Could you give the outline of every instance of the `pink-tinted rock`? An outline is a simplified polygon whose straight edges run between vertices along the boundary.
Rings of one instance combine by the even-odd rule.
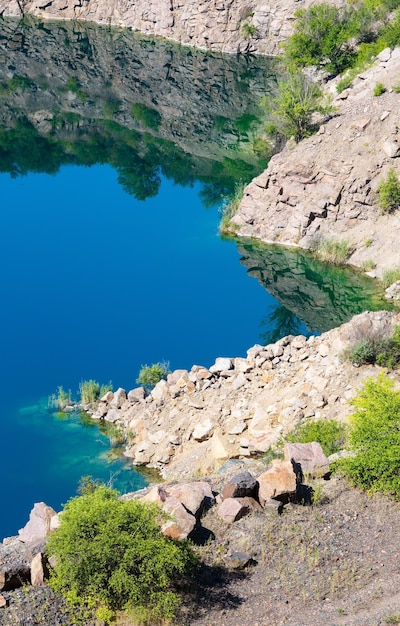
[[[35,503],[30,515],[29,521],[24,528],[19,530],[18,536],[20,541],[28,543],[33,543],[41,541],[49,534],[50,530],[51,519],[56,513],[51,507],[42,502],[40,503]]]
[[[287,461],[283,461],[275,458],[272,462],[272,467],[258,477],[259,489],[258,497],[261,505],[271,498],[287,501],[291,499],[296,494],[296,474],[294,473],[292,463]]]
[[[39,553],[35,556],[34,556],[31,562],[31,586],[43,586],[45,579],[45,570],[43,561],[43,557],[41,553]]]
[[[2,595],[0,595],[0,608],[3,608],[7,606],[7,602],[5,597]]]
[[[241,498],[227,498],[218,506],[217,511],[220,518],[224,521],[228,523],[232,523],[249,514],[250,510],[250,507],[248,503],[243,503]]]
[[[196,525],[196,518],[175,498],[171,496],[167,500],[163,505],[163,510],[172,518],[164,523],[161,529],[162,533],[166,536],[176,540],[186,540]]]
[[[330,473],[329,462],[318,442],[313,442],[309,443],[287,443],[284,447],[284,457],[286,461],[295,460],[293,461],[301,466],[301,471],[303,475],[308,474],[314,477],[323,477]]]

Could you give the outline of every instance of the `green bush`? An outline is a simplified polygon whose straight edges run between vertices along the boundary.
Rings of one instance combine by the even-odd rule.
[[[90,493],[69,500],[63,511],[59,528],[50,535],[47,546],[47,555],[56,555],[56,564],[50,579],[51,587],[62,594],[69,604],[86,607],[96,612],[97,618],[109,622],[116,611],[125,610],[141,623],[152,624],[172,618],[179,603],[179,597],[174,586],[178,579],[192,570],[196,563],[194,552],[187,542],[175,542],[163,536],[160,531],[160,511],[156,505],[135,500],[121,501],[116,492],[104,486],[100,486]]]
[[[326,456],[333,454],[344,448],[346,430],[344,424],[334,420],[319,420],[306,422],[297,426],[293,432],[288,434],[285,438],[286,442],[299,443],[310,443],[314,441],[319,442]]]
[[[317,129],[313,124],[313,114],[330,115],[334,110],[328,101],[324,101],[321,87],[309,79],[301,72],[291,72],[287,74],[285,78],[278,82],[277,93],[271,97],[264,98],[262,102],[267,114],[267,122],[266,131],[270,133],[279,134],[288,139],[293,136],[296,142],[313,133]]]
[[[386,336],[373,335],[360,339],[342,353],[342,358],[358,365],[367,364],[376,364],[389,369],[396,369],[400,363],[400,326],[396,326],[391,336]]]
[[[105,385],[101,385],[96,380],[90,379],[92,380],[82,381],[79,386],[80,398],[81,403],[86,404],[90,404],[95,402],[108,392],[112,390],[112,384],[111,382]]]
[[[146,388],[152,388],[161,380],[165,380],[170,372],[169,362],[158,362],[151,365],[142,365],[136,382]]]
[[[373,91],[373,95],[376,97],[378,97],[387,91],[383,83],[377,83],[374,88]]]
[[[400,181],[395,170],[391,168],[388,173],[387,178],[380,183],[377,190],[378,198],[378,205],[380,206],[382,213],[393,213],[400,205]]]
[[[400,391],[394,388],[394,382],[382,373],[377,379],[369,378],[351,403],[355,409],[349,420],[347,447],[355,455],[339,461],[338,466],[355,486],[359,487],[369,492],[381,492],[400,500]]]
[[[355,43],[370,38],[372,28],[376,18],[376,11],[365,3],[355,2],[340,8],[324,3],[317,4],[307,9],[299,9],[295,14],[295,22],[293,35],[289,37],[284,47],[284,56],[287,63],[297,66],[309,66],[314,65],[322,67],[331,73],[336,75],[352,65],[355,55]]]

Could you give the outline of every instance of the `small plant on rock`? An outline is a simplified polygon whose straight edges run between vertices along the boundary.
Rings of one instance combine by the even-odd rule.
[[[380,183],[377,190],[378,198],[378,204],[380,207],[383,214],[394,212],[400,205],[400,181],[395,170],[391,168],[388,173],[387,178]]]
[[[80,383],[79,388],[81,403],[86,404],[90,404],[95,402],[101,398],[108,391],[112,391],[112,385],[111,381],[106,385],[101,385],[96,380],[90,379],[92,380],[83,381]]]
[[[153,388],[160,380],[165,380],[170,372],[169,362],[163,362],[158,362],[151,365],[142,365],[136,382],[146,388],[149,389]]]
[[[373,91],[373,95],[376,97],[378,97],[387,91],[383,83],[377,83],[374,88]]]
[[[388,268],[383,272],[382,279],[383,284],[384,288],[386,288],[393,284],[395,282],[399,280],[400,280],[400,268],[398,267],[391,267],[393,268]]]
[[[344,265],[350,254],[350,243],[346,240],[342,240],[331,238],[319,240],[316,244],[313,251],[321,261],[335,265]]]

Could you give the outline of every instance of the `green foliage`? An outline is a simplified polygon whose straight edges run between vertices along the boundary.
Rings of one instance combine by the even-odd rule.
[[[241,180],[235,184],[235,188],[233,193],[227,202],[224,203],[221,210],[220,232],[225,234],[232,233],[232,225],[230,225],[230,221],[237,211],[241,201],[243,197],[245,185]]]
[[[400,268],[398,267],[393,267],[391,268],[387,268],[383,273],[382,277],[382,281],[384,288],[386,288],[393,284],[395,282],[399,280],[400,280]]]
[[[376,267],[376,263],[372,259],[368,259],[364,261],[363,261],[361,265],[361,269],[365,272],[368,272],[372,270]]]
[[[400,326],[396,326],[391,336],[382,336],[377,334],[362,338],[357,341],[342,353],[342,358],[358,365],[367,364],[375,364],[392,369],[397,368],[400,363]]]
[[[107,384],[99,385],[101,384],[96,381],[92,379],[86,381],[82,381],[79,386],[80,398],[81,403],[86,404],[92,403],[96,401],[108,392],[112,390],[112,385],[111,381]]]
[[[341,8],[324,3],[317,4],[307,9],[299,9],[295,14],[296,19],[293,34],[287,41],[284,47],[284,56],[287,63],[302,67],[316,65],[325,69],[329,72],[336,75],[352,65],[355,54],[354,43],[368,37],[376,14],[372,9],[368,9],[365,3],[354,2]]]
[[[251,39],[257,32],[257,27],[249,21],[247,20],[242,23],[241,29],[242,33],[242,34],[245,39]]]
[[[350,253],[350,248],[348,240],[342,240],[331,238],[318,240],[313,248],[313,252],[317,255],[320,260],[327,263],[335,265],[344,265]]]
[[[79,80],[75,77],[71,76],[72,77],[69,77],[66,83],[66,89],[71,92],[75,94],[83,103],[87,101],[87,94],[81,89],[81,85]]]
[[[377,190],[378,198],[378,205],[380,206],[382,213],[393,213],[400,205],[400,181],[395,170],[391,168],[388,173],[387,178],[380,182]]]
[[[70,404],[72,400],[72,394],[71,390],[65,391],[61,385],[57,389],[57,393],[51,395],[48,400],[48,407],[52,409],[64,410],[68,404]]]
[[[344,425],[337,421],[333,420],[327,420],[309,421],[297,426],[293,432],[288,434],[285,438],[286,442],[310,443],[314,441],[319,442],[326,456],[328,456],[344,448],[346,430]]]
[[[394,388],[394,382],[382,373],[377,379],[369,378],[356,397],[351,403],[355,409],[349,420],[349,427],[347,447],[355,456],[339,460],[339,466],[353,484],[369,492],[381,492],[400,500],[400,391]]]
[[[142,365],[136,382],[146,388],[152,388],[161,380],[166,379],[170,371],[169,363],[164,361],[165,362],[158,362],[151,365]]]
[[[155,130],[159,128],[162,119],[160,113],[155,109],[148,106],[143,103],[134,103],[131,108],[131,114],[137,121],[141,122],[148,128]]]
[[[400,45],[400,8],[395,13],[393,19],[389,20],[382,31],[378,41],[379,41],[380,47],[382,49],[389,47],[393,48]]]
[[[378,97],[387,91],[383,83],[377,83],[374,88],[373,91],[373,95],[376,97]]]
[[[293,136],[296,142],[311,134],[316,129],[312,122],[314,114],[327,115],[332,113],[333,109],[329,102],[323,99],[323,93],[321,87],[307,78],[302,72],[289,72],[286,77],[278,83],[277,92],[273,97],[264,98],[262,103],[267,113],[268,121],[267,131],[277,133],[288,139]]]
[[[192,570],[196,563],[193,551],[188,542],[175,542],[164,537],[160,531],[160,511],[156,505],[135,500],[125,501],[119,500],[117,492],[101,485],[91,493],[69,500],[62,513],[60,527],[50,535],[47,547],[47,554],[56,556],[56,565],[50,579],[51,588],[63,594],[69,604],[88,607],[97,611],[97,618],[109,621],[116,610],[125,610],[139,622],[148,624],[171,619],[179,603],[179,597],[173,586],[178,579]]]

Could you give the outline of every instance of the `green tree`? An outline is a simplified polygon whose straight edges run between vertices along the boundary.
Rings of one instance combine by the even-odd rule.
[[[123,501],[118,498],[118,493],[104,486],[100,486],[93,491],[69,500],[63,511],[59,528],[50,535],[47,547],[47,554],[56,556],[56,564],[50,579],[51,587],[62,594],[70,604],[95,610],[98,618],[109,621],[116,610],[124,610],[133,615],[136,620],[148,624],[171,619],[179,603],[179,597],[173,585],[182,575],[188,574],[196,564],[196,558],[188,542],[175,542],[163,536],[160,531],[160,511],[156,505],[135,500]]]
[[[279,82],[275,97],[263,100],[269,120],[272,125],[272,132],[283,135],[286,139],[293,136],[297,142],[313,132],[313,114],[327,115],[333,112],[333,108],[328,102],[323,100],[323,95],[321,87],[309,79],[301,72],[289,72],[286,78]]]
[[[381,492],[400,499],[400,390],[394,389],[394,382],[382,373],[377,379],[369,378],[352,402],[355,410],[350,417],[347,446],[355,455],[341,460],[339,465],[354,485],[370,492]]]

